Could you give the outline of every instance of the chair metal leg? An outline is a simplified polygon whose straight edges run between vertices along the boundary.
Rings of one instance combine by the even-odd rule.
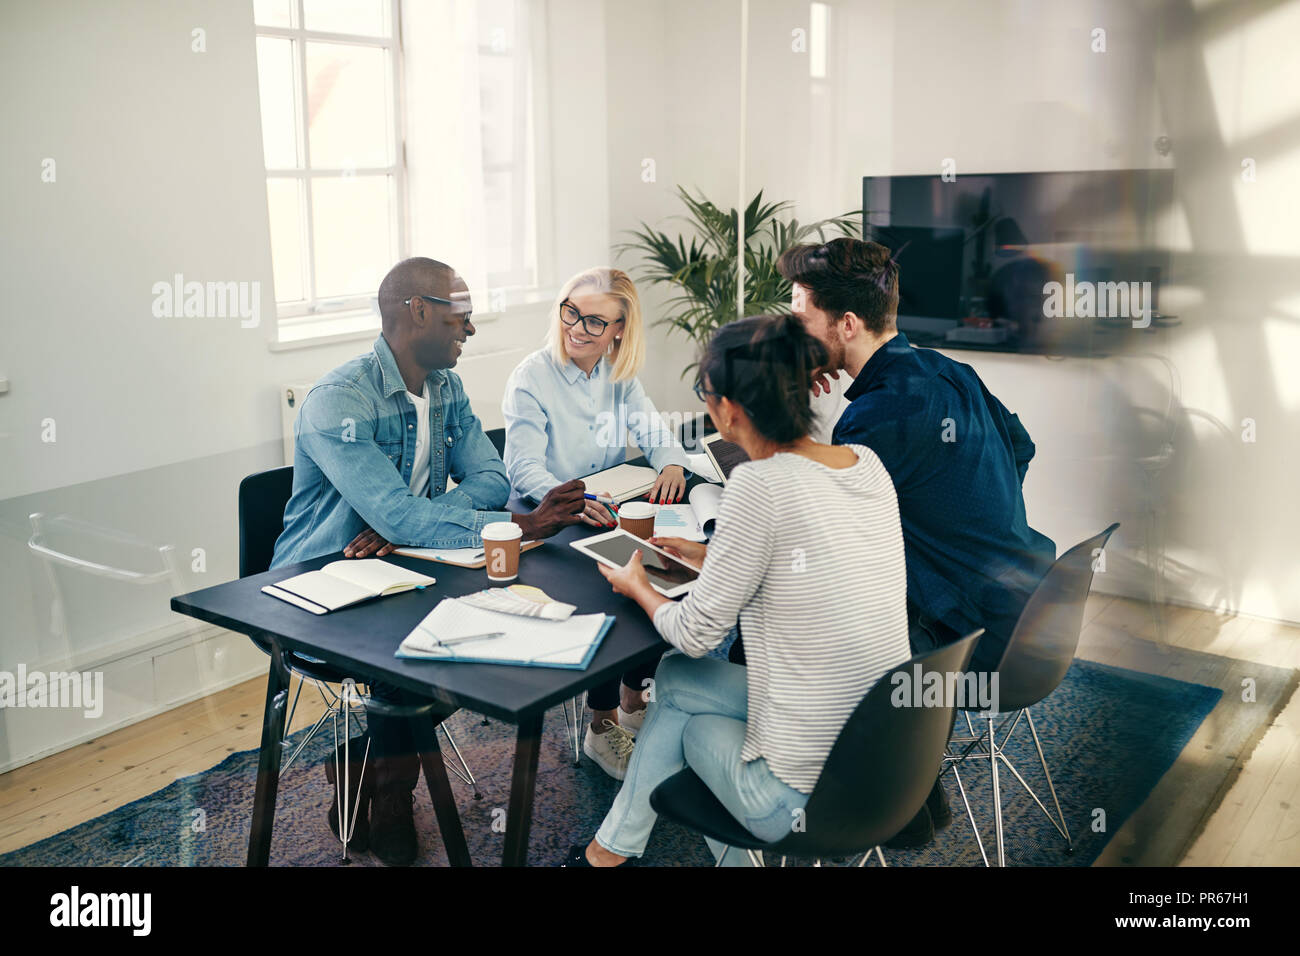
[[[995,832],[998,861],[1000,867],[1005,867],[1005,857],[1002,814],[1000,802],[1000,791],[998,769],[998,763],[999,751],[994,734],[993,715],[987,715],[990,753],[989,754],[992,784],[992,797],[995,821]]]
[[[563,704],[566,722],[566,728],[569,733],[573,747],[575,768],[581,764],[582,720],[584,716],[584,696],[580,694],[570,700],[566,700]]]
[[[957,767],[955,762],[951,766],[954,777],[958,785],[964,807],[985,866],[989,867],[989,862],[973,813],[971,806]]]
[[[878,844],[875,848],[875,852],[879,859],[880,863],[883,868],[887,866],[883,853],[882,849]]]
[[[453,751],[459,767],[454,764],[448,756],[444,753],[443,758],[449,770],[472,788],[474,800],[481,800],[482,796],[475,778],[444,720],[438,727],[444,734]]]
[[[1066,850],[1067,854],[1072,854],[1074,849],[1065,819],[1059,802],[1038,735],[1033,723],[1029,708],[1025,708],[1024,712],[1053,801],[1060,823],[1059,829],[1066,841],[1067,846]]]
[[[289,769],[303,750],[312,740],[316,734],[327,721],[336,722],[338,715],[334,708],[326,710],[295,748],[288,758],[283,763],[280,770],[281,777]],[[289,737],[281,741],[281,747],[287,747]],[[286,719],[286,729],[289,725],[289,719]]]
[[[756,867],[765,867],[765,863],[761,852],[752,849],[746,851],[751,862]]]

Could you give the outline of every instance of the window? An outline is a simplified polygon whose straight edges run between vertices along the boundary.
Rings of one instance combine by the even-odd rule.
[[[286,325],[328,313],[368,309],[383,275],[406,252],[405,208],[397,0],[253,0],[274,283],[279,316]]]
[[[536,284],[535,174],[532,129],[534,118],[528,42],[527,12],[521,0],[478,0],[479,43],[478,56],[482,159],[483,199],[486,221],[493,224],[485,252],[488,285],[500,289],[529,289]]]

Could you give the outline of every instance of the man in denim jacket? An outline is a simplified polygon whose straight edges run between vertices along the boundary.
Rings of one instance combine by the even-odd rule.
[[[521,525],[525,539],[545,538],[578,521],[585,507],[583,483],[575,480],[554,488],[533,512],[519,515],[502,510],[511,491],[503,464],[471,408],[459,376],[452,371],[473,328],[471,299],[466,284],[450,267],[427,258],[412,258],[395,265],[378,288],[383,331],[371,351],[326,374],[306,396],[295,423],[294,482],[272,563],[273,568],[340,551],[350,557],[383,556],[395,546],[454,548],[478,546],[484,524],[511,520]],[[364,781],[352,846],[368,841],[379,858],[392,866],[412,862],[417,852],[411,801],[420,770],[411,720],[368,715],[374,760],[374,781]],[[412,703],[412,696],[395,688],[374,684],[372,696],[395,703]],[[331,809],[331,825],[337,818],[337,806]],[[458,486],[447,492],[448,477]],[[367,822],[367,797],[373,805]]]

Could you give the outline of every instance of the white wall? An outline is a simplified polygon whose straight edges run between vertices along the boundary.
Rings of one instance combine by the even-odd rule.
[[[7,3],[0,12],[0,117],[7,147],[0,155],[6,214],[0,221],[0,375],[11,383],[0,410],[0,671],[73,666],[105,670],[110,707],[96,722],[38,709],[0,711],[0,770],[263,670],[266,659],[244,639],[230,639],[171,613],[169,596],[237,576],[236,488],[243,475],[281,464],[280,385],[311,380],[369,347],[369,338],[292,351],[269,349],[274,310],[251,3],[220,0],[85,2]],[[571,58],[569,43],[604,35],[598,0],[550,0],[537,29],[565,55],[544,50],[553,82],[550,129],[570,146],[556,172],[556,210],[546,237],[554,270],[566,274],[607,256],[603,83],[590,83],[589,64]],[[56,585],[28,544],[31,512],[70,516],[136,539],[133,544],[79,538],[67,548],[136,570],[161,567],[158,548],[172,547],[179,581],[143,587],[98,581],[77,572],[58,572]],[[538,306],[482,323],[458,369],[487,428],[501,424],[500,393],[509,370],[544,334]],[[238,319],[158,319],[152,313],[152,285],[179,272],[188,280],[260,282],[261,327],[242,329]],[[423,243],[441,243],[417,204],[412,210],[413,234]],[[408,105],[417,124],[435,112],[416,89]],[[206,53],[191,53],[191,30],[206,31]],[[454,260],[455,251],[420,246],[411,252]],[[55,159],[56,182],[42,183],[42,160]],[[56,442],[42,442],[43,420],[54,419]]]
[[[952,156],[960,173],[1175,166],[1185,239],[1162,309],[1181,315],[1182,327],[1137,337],[1120,358],[1062,360],[956,351],[1026,424],[1040,449],[1024,486],[1031,522],[1065,548],[1118,519],[1123,522],[1097,589],[1142,596],[1154,591],[1146,554],[1164,554],[1164,592],[1174,600],[1300,621],[1299,510],[1291,506],[1300,393],[1290,368],[1300,355],[1299,235],[1283,210],[1300,208],[1300,90],[1293,53],[1300,4],[1058,3],[1041,0],[868,0],[832,3],[829,77],[810,80],[806,55],[791,51],[792,29],[808,27],[808,4],[799,0],[751,0],[746,189],[797,202],[801,220],[859,208],[862,175],[929,173]],[[738,2],[642,4],[608,0],[610,107],[611,170],[611,229],[617,231],[680,211],[670,196],[673,184],[700,185],[720,204],[735,205]],[[644,375],[652,396],[671,407],[694,407],[676,372],[694,357],[681,338],[659,339],[663,363]],[[633,176],[639,155],[657,155],[660,181],[649,187]],[[1257,154],[1260,175],[1254,184],[1240,183],[1240,158]],[[1163,133],[1174,139],[1174,154],[1161,159],[1152,144]],[[1152,462],[1169,434],[1175,451],[1162,469]],[[1244,417],[1257,421],[1257,442],[1240,441]],[[1106,53],[1091,51],[1095,27],[1106,29]]]

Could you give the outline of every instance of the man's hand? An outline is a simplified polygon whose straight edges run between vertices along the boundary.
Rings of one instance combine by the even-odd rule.
[[[585,485],[580,479],[574,479],[551,489],[532,513],[512,515],[512,520],[521,526],[525,540],[534,540],[552,536],[564,528],[582,521],[587,502],[584,497]]]
[[[659,474],[648,496],[651,503],[671,503],[679,501],[685,489],[686,481],[684,470],[681,466],[673,465],[667,465]]]
[[[835,369],[824,369],[814,374],[812,392],[814,397],[821,395],[829,395],[831,391],[830,379],[839,380],[839,370]]]
[[[696,542],[678,537],[663,537],[653,536],[648,540],[651,544],[661,547],[671,555],[697,568],[701,568],[707,553],[707,544],[700,542]]]
[[[344,556],[350,558],[364,558],[373,554],[376,558],[386,556],[394,550],[395,546],[371,529],[366,529],[352,540],[344,549]]]

